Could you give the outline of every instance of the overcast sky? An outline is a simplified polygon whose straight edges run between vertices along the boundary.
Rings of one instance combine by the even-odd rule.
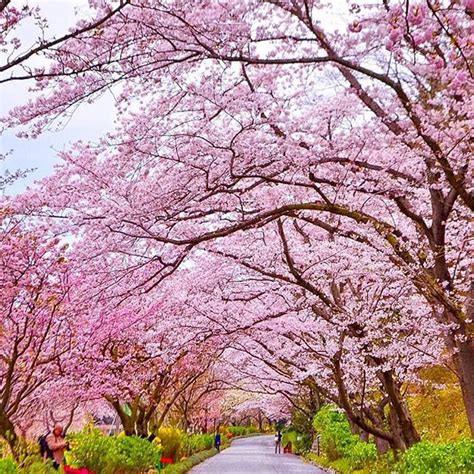
[[[86,140],[97,138],[112,128],[114,116],[113,97],[105,95],[100,101],[91,105],[81,107],[63,130],[56,132],[46,132],[35,140],[18,139],[15,135],[16,131],[7,131],[0,138],[0,151],[3,155],[13,149],[12,155],[4,161],[0,161],[0,175],[9,170],[37,168],[31,173],[26,178],[18,181],[6,190],[7,194],[15,194],[21,192],[40,178],[51,174],[54,164],[58,163],[57,150],[67,149],[71,143],[79,139]],[[30,0],[29,5],[35,5],[40,4],[42,12],[49,22],[50,36],[63,34],[76,20],[76,14],[87,14],[87,0]],[[27,82],[19,81],[0,85],[0,115],[4,116],[12,107],[25,103],[29,95]],[[30,26],[18,31],[17,35],[21,38],[25,45],[33,43],[37,36],[38,31]]]

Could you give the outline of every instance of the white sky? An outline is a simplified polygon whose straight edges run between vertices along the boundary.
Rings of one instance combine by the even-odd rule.
[[[13,153],[4,161],[0,161],[0,175],[9,170],[37,168],[24,179],[16,182],[6,190],[6,194],[13,194],[20,193],[37,180],[51,174],[54,164],[59,162],[56,151],[69,148],[69,144],[80,139],[84,140],[95,139],[113,127],[114,109],[111,96],[104,96],[101,100],[91,105],[80,107],[71,120],[63,130],[56,132],[46,132],[34,141],[16,138],[16,132],[12,130],[6,131],[0,138],[0,153],[4,154],[13,149]],[[75,9],[79,8],[82,13],[87,13],[87,0],[32,0],[25,2],[32,6],[40,4],[43,15],[48,19],[50,36],[58,36],[64,34],[70,26],[74,25],[76,21]],[[29,95],[28,90],[29,85],[24,81],[0,84],[0,116],[4,116],[12,107],[25,103]],[[18,30],[17,36],[21,38],[25,46],[32,44],[37,37],[39,31],[32,28],[30,23],[29,29]]]

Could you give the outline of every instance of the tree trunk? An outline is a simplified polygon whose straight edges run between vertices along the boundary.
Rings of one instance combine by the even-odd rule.
[[[414,426],[411,416],[401,394],[399,385],[393,377],[393,371],[386,371],[381,374],[383,384],[389,400],[390,410],[390,422],[392,426],[392,430],[398,440],[395,443],[399,445],[395,449],[406,449],[420,441],[420,437]]]
[[[349,419],[350,426],[352,434],[360,435],[366,431],[364,430],[351,420]]]
[[[474,437],[474,346],[472,342],[468,340],[464,342],[456,342],[455,346],[458,351],[454,358],[455,363],[460,382],[465,409],[469,423],[472,437]]]
[[[118,401],[112,401],[108,400],[117,413],[121,422],[124,432],[126,436],[132,436],[136,434],[135,429],[136,417],[136,413],[132,410],[131,415],[126,414],[122,407]]]
[[[374,437],[374,439],[378,454],[381,455],[386,453],[389,449],[390,445],[387,441],[383,439],[378,437]]]
[[[135,434],[138,436],[143,437],[147,437],[148,435],[148,423],[145,411],[145,410],[141,408],[138,410],[138,414],[137,419],[135,423]]]
[[[13,455],[16,460],[17,457],[18,437],[15,431],[14,425],[5,413],[1,407],[0,410],[0,436],[6,440]]]
[[[258,412],[257,418],[258,424],[258,428],[261,433],[263,430],[263,417],[261,412],[259,410]]]

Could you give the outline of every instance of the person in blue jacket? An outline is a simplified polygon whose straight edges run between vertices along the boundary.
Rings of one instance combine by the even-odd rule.
[[[219,451],[220,451],[221,441],[221,436],[219,432],[219,430],[218,428],[215,434],[214,441],[215,448]]]

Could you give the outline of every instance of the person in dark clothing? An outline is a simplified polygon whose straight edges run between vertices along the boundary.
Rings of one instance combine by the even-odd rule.
[[[221,436],[218,430],[217,430],[214,438],[214,442],[215,448],[219,451],[220,451],[221,441]]]
[[[281,451],[282,433],[280,432],[282,431],[278,430],[275,435],[275,454],[279,453],[280,455]]]

